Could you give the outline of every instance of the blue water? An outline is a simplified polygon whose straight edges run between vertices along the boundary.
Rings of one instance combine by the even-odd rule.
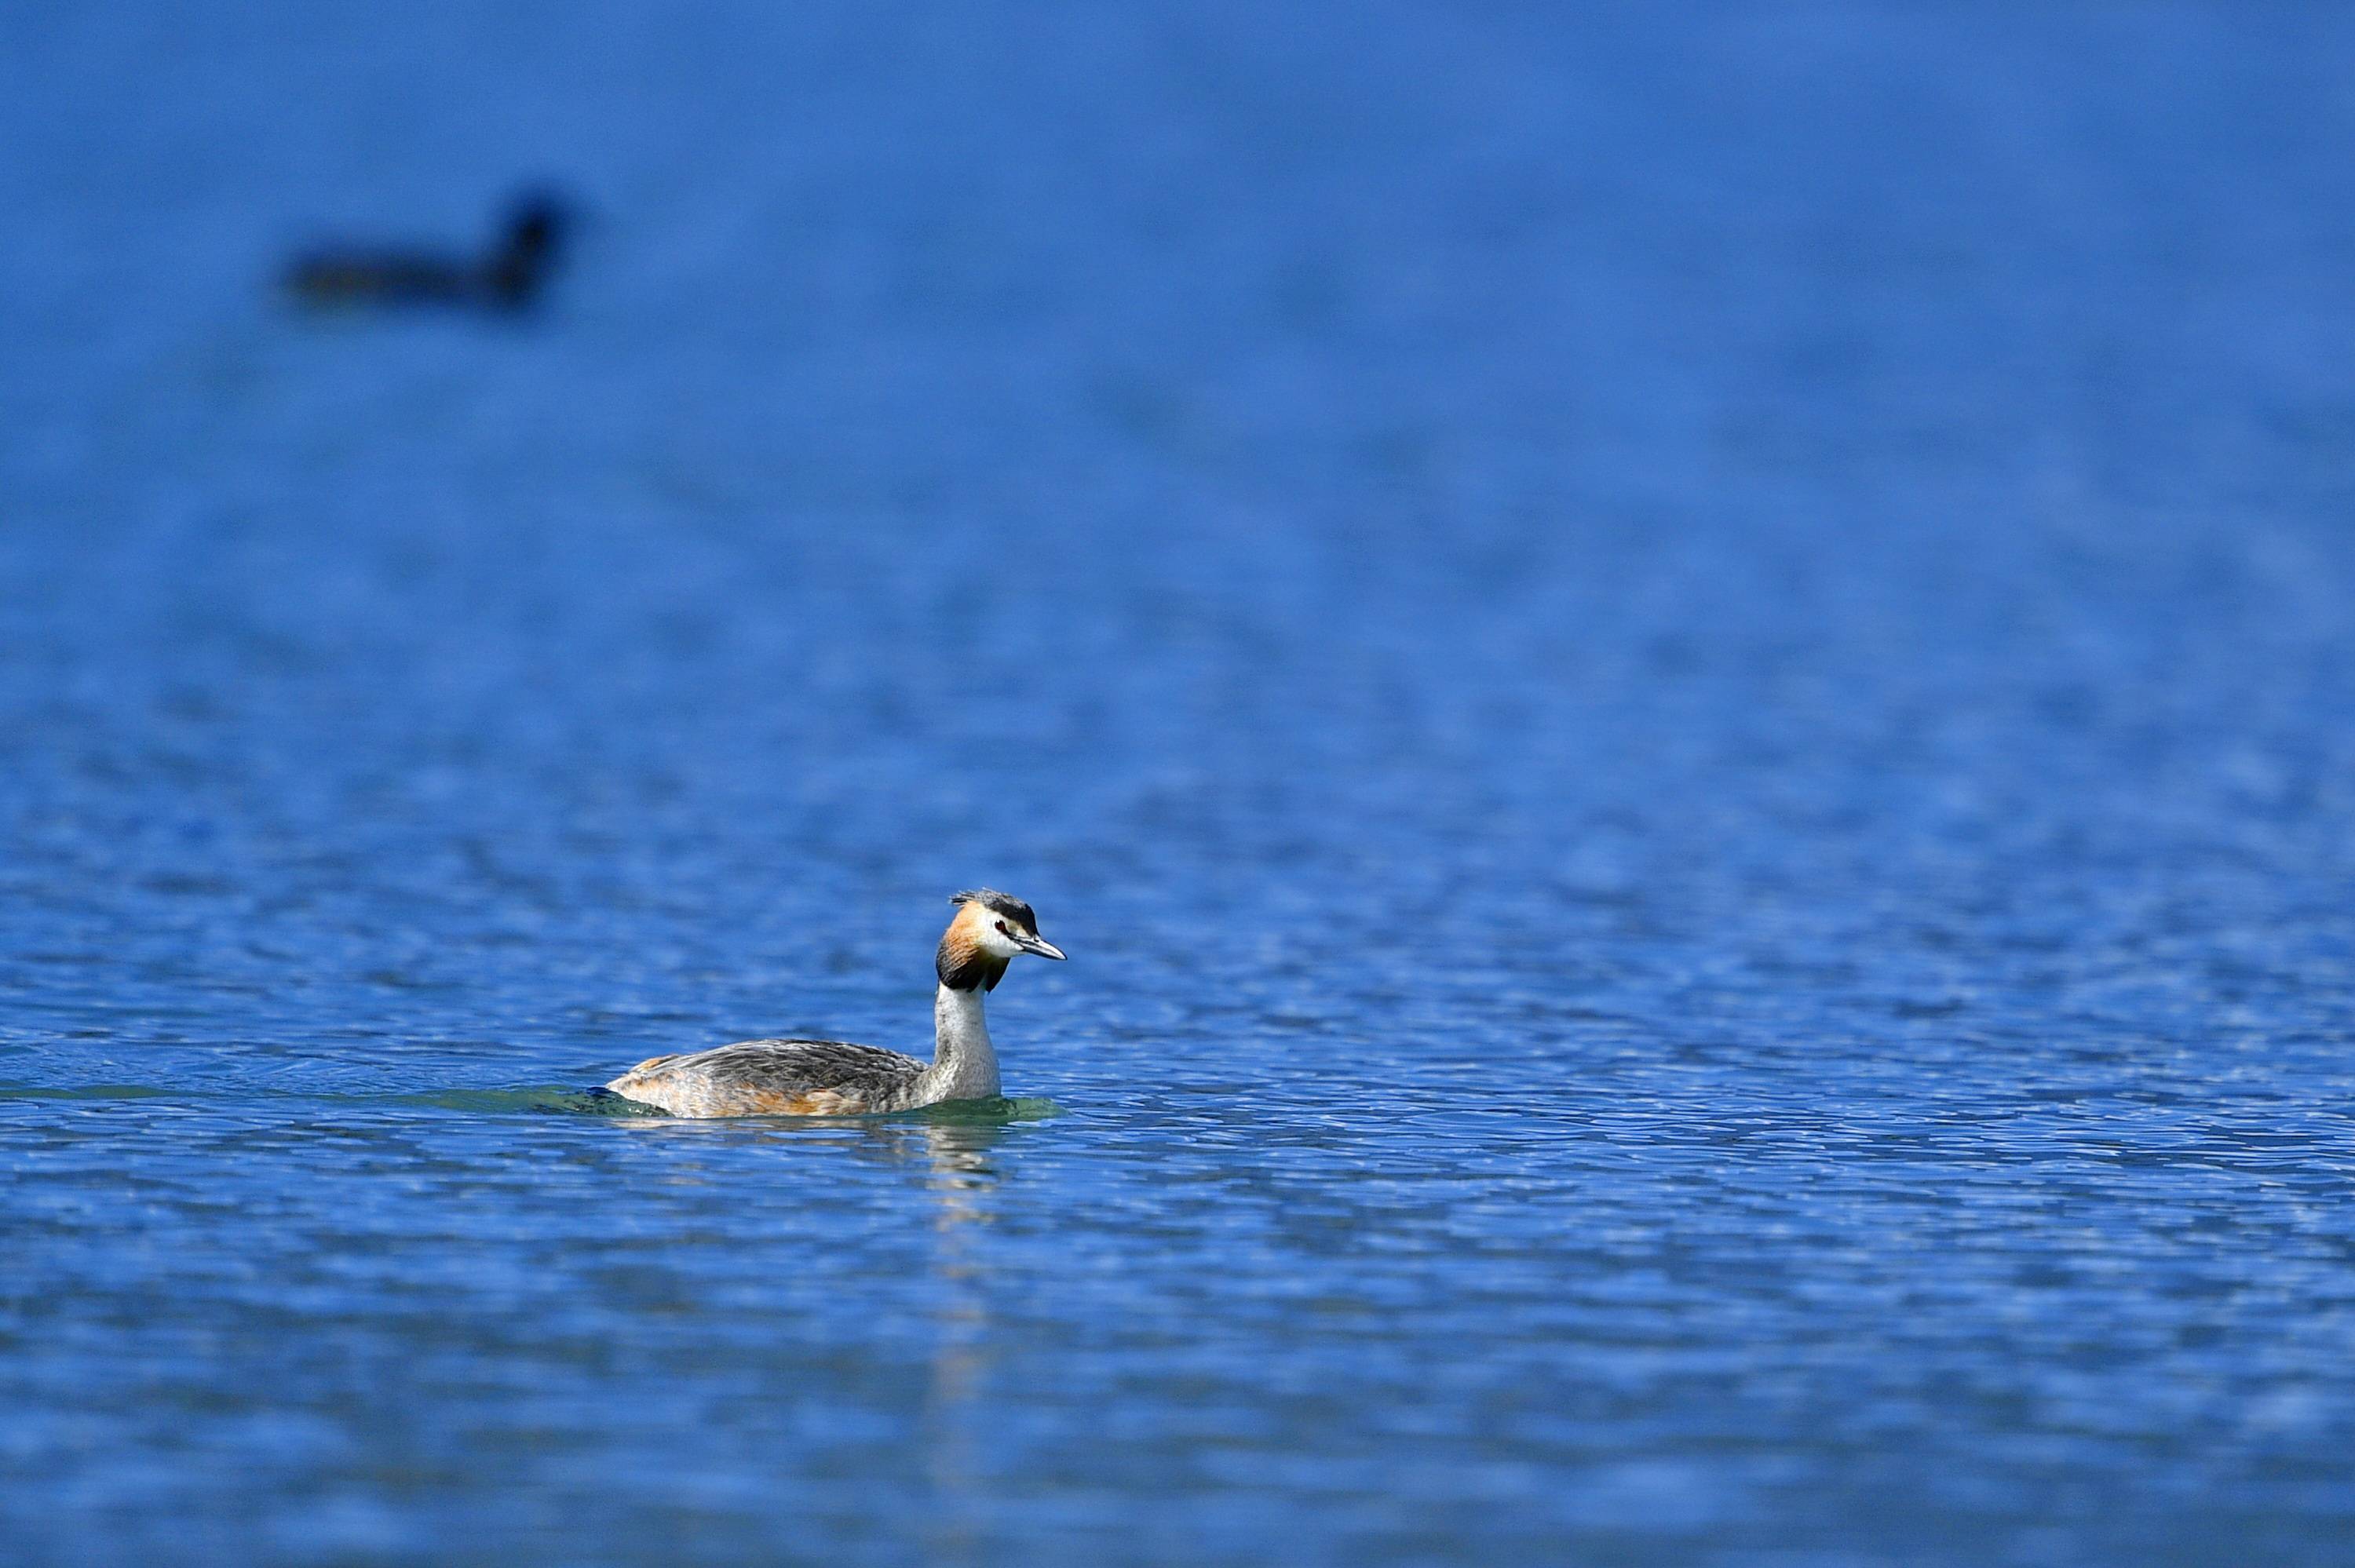
[[[2160,5],[805,6],[22,7],[0,26],[0,1556],[11,1563],[2337,1563],[2355,1547],[2355,17],[2338,5]],[[989,1004],[1013,1103],[866,1123],[683,1122],[595,1113],[572,1092],[653,1053],[809,1032],[923,1050],[944,895],[980,883],[1028,898],[1071,964],[1018,963]],[[569,187],[590,218],[547,308],[527,319],[301,317],[270,295],[282,257],[325,238],[471,244],[524,180]]]

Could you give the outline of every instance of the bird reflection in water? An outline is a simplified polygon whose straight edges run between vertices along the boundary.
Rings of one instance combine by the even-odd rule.
[[[1019,1123],[1057,1113],[1046,1101],[999,1101],[984,1110],[969,1102],[954,1112],[858,1119],[620,1118],[614,1126],[651,1136],[718,1138],[727,1142],[814,1138],[842,1140],[847,1156],[907,1168],[929,1200],[931,1330],[923,1396],[915,1428],[931,1502],[922,1518],[929,1563],[977,1563],[986,1553],[981,1527],[989,1495],[984,1445],[989,1428],[983,1403],[995,1354],[996,1322],[991,1308],[1000,1287],[984,1226],[996,1220],[1001,1172],[993,1154]],[[670,1180],[694,1182],[708,1179],[675,1169]]]
[[[978,1562],[980,1510],[988,1493],[983,1457],[985,1384],[993,1356],[992,1255],[979,1227],[996,1218],[995,1188],[1000,1179],[990,1154],[1006,1131],[1004,1123],[965,1120],[922,1122],[901,1128],[929,1166],[926,1184],[932,1201],[933,1338],[921,1430],[926,1472],[934,1502],[927,1521],[929,1559],[937,1563]]]

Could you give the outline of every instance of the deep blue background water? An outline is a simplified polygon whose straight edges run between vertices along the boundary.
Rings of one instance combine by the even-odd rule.
[[[1505,6],[1005,6],[27,7],[0,23],[0,1553],[13,1563],[2335,1563],[2355,1554],[2355,18],[2327,5]],[[866,1124],[678,1123],[579,1114],[565,1093],[654,1052],[799,1031],[922,1048],[943,895],[981,882],[1028,896],[1072,963],[1018,967],[991,1001],[1014,1107]],[[299,317],[267,288],[288,249],[327,234],[469,242],[524,178],[561,180],[595,216],[550,307],[529,322]]]

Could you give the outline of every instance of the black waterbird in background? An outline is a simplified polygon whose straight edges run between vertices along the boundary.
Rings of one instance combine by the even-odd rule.
[[[555,268],[566,233],[574,221],[574,210],[560,196],[538,189],[517,196],[494,244],[485,253],[473,257],[392,248],[333,247],[299,256],[284,272],[284,289],[300,302],[317,308],[356,308],[430,305],[518,312],[534,304]]]

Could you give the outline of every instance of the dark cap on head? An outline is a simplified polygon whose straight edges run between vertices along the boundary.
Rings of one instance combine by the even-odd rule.
[[[1038,933],[1035,913],[1027,903],[991,889],[979,889],[961,892],[953,895],[950,901],[954,905],[977,904],[1016,922],[1028,934],[1035,937]]]

